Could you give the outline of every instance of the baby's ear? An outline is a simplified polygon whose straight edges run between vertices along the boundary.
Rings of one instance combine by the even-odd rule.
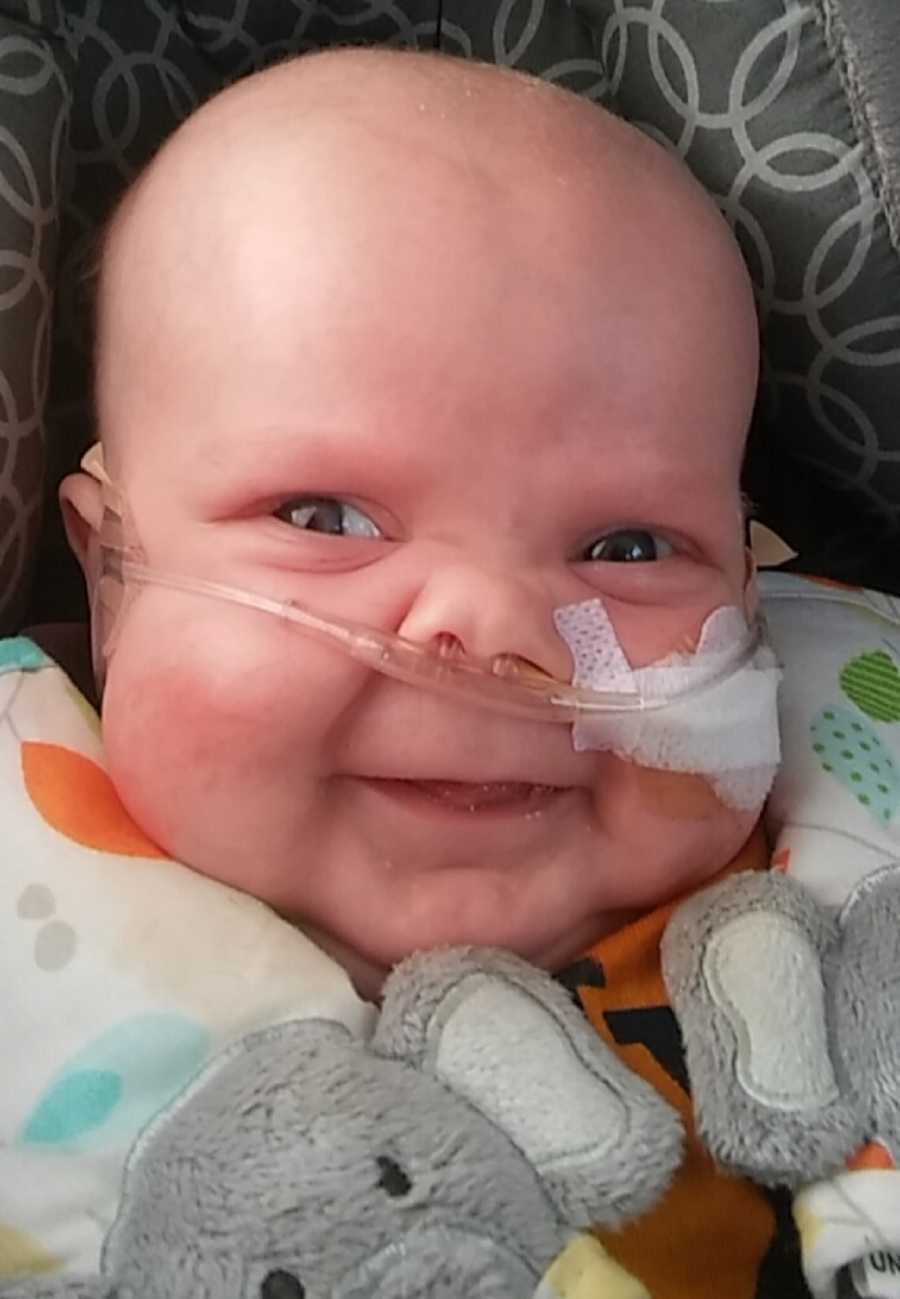
[[[63,519],[68,542],[80,564],[89,587],[93,585],[97,575],[98,543],[103,511],[102,486],[97,480],[85,472],[77,472],[66,477],[60,485],[59,496]]]

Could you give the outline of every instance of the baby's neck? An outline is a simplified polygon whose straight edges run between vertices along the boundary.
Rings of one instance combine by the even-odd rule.
[[[384,984],[391,971],[371,961],[364,955],[345,945],[338,939],[313,925],[285,916],[290,923],[295,924],[319,947],[343,967],[360,997],[374,1004],[380,1004]],[[601,917],[595,916],[587,919],[575,934],[569,935],[556,948],[544,953],[540,963],[541,967],[555,973],[569,966],[601,939],[638,919],[642,912],[637,910],[608,913]],[[459,946],[467,945],[461,937]]]

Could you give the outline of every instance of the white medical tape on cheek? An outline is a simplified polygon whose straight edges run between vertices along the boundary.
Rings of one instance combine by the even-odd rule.
[[[573,747],[579,751],[608,751],[646,767],[701,775],[709,779],[717,795],[731,807],[747,811],[761,806],[770,788],[781,756],[776,701],[780,671],[772,651],[762,643],[749,662],[697,694],[692,694],[663,708],[624,714],[584,714],[573,725]],[[572,653],[575,665],[573,684],[599,689],[635,690],[648,699],[665,699],[700,688],[719,673],[746,632],[745,618],[738,608],[724,605],[709,615],[702,627],[696,650],[690,654],[676,654],[640,669],[631,667],[601,598],[555,609],[553,622]]]

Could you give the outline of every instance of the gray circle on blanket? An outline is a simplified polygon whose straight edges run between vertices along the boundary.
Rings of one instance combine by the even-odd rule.
[[[41,920],[52,916],[55,910],[55,898],[50,888],[42,884],[31,884],[24,889],[17,901],[17,915],[23,920]]]
[[[46,971],[55,971],[67,966],[74,956],[77,946],[77,935],[72,927],[61,921],[52,921],[41,928],[35,939],[34,958],[38,967]]]

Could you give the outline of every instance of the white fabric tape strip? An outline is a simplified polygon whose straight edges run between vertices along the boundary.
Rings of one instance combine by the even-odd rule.
[[[718,673],[747,629],[741,610],[727,605],[713,611],[703,624],[695,652],[673,655],[638,670],[631,667],[601,598],[595,598],[554,610],[554,625],[571,651],[575,665],[573,684],[599,689],[633,689],[650,698],[668,698],[687,691],[686,697],[662,709],[633,714],[583,716],[573,726],[573,747],[579,751],[609,751],[646,767],[699,774],[709,779],[719,797],[732,807],[748,810],[760,806],[769,792],[780,757],[776,693],[781,673],[771,649],[763,643],[750,661],[707,689],[701,688]]]

